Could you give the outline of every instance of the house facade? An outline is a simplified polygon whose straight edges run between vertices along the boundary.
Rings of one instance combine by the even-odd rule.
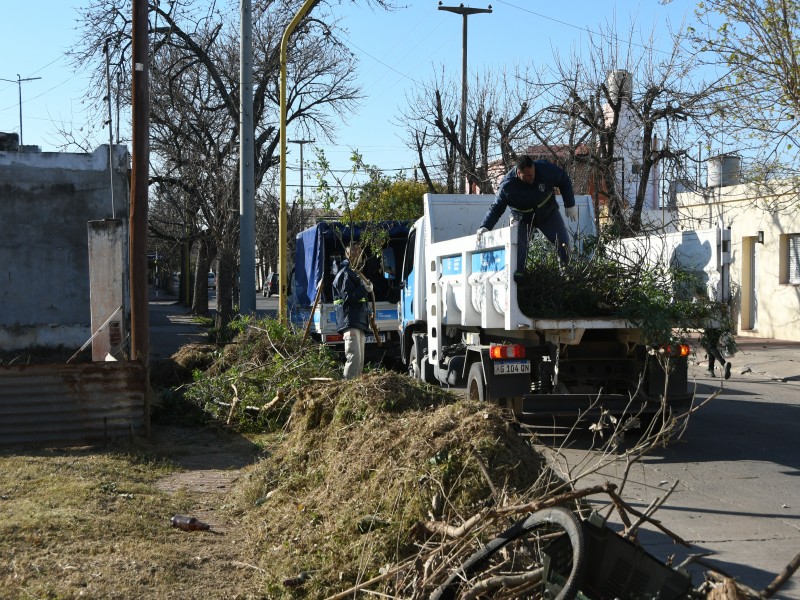
[[[718,223],[731,230],[730,255],[730,272],[733,316],[737,327],[737,335],[744,337],[757,337],[800,342],[800,212],[796,209],[800,198],[800,187],[791,182],[768,185],[738,184],[735,179],[729,186],[724,180],[695,192],[677,193],[675,220],[680,230],[697,229],[711,227]]]

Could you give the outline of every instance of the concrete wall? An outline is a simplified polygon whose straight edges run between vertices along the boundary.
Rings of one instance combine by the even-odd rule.
[[[90,308],[87,221],[117,218],[127,223],[129,192],[128,174],[130,159],[125,146],[115,146],[113,156],[113,190],[114,206],[112,210],[111,177],[107,146],[101,146],[93,153],[0,152],[0,350],[24,349],[40,346],[78,348],[90,337]]]
[[[731,255],[730,272],[735,314],[738,326],[738,335],[796,341],[800,341],[800,286],[787,283],[787,236],[800,233],[800,213],[797,209],[800,197],[797,189],[787,184],[768,188],[742,185],[707,188],[704,194],[686,193],[678,195],[678,210],[681,226],[686,229],[707,227],[720,220],[731,229]],[[763,232],[763,243],[758,242],[759,231]]]

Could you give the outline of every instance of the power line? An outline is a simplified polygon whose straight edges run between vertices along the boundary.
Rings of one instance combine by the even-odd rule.
[[[612,36],[586,27],[580,26],[548,16],[514,4],[505,0],[494,0],[498,2],[516,10],[530,14],[542,19],[550,21],[576,30],[588,34],[602,37],[609,41],[616,42],[622,41],[636,47],[649,51],[669,54],[669,52],[634,42],[622,40],[617,36]]]

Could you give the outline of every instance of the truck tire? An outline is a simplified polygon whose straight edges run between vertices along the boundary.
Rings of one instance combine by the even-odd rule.
[[[412,340],[409,357],[408,366],[408,375],[415,380],[422,380],[421,375],[421,371],[419,363],[418,346],[416,342]]]
[[[556,506],[538,511],[517,522],[504,532],[474,553],[438,588],[430,596],[431,600],[454,600],[462,586],[475,576],[486,570],[491,557],[501,549],[513,552],[510,547],[518,540],[524,540],[524,553],[536,563],[541,563],[541,556],[529,557],[531,548],[538,549],[547,544],[548,535],[559,532],[567,535],[571,548],[568,572],[558,573],[564,579],[561,588],[552,596],[553,590],[543,591],[540,595],[553,600],[571,600],[575,598],[583,581],[587,566],[586,551],[586,542],[583,527],[577,516],[570,510],[563,507]]]
[[[425,364],[421,364],[421,362],[425,357],[420,355],[419,345],[416,340],[412,338],[411,346],[408,365],[408,375],[417,380],[431,384],[435,384],[432,373],[430,373],[430,368]]]
[[[477,361],[471,364],[467,380],[467,395],[469,399],[481,402],[487,401],[487,397],[485,379],[481,362]]]

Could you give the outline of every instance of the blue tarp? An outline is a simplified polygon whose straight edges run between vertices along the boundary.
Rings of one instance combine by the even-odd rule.
[[[350,243],[351,239],[360,240],[361,232],[367,227],[371,228],[379,227],[387,231],[389,238],[406,237],[411,224],[403,221],[388,221],[378,223],[356,224],[352,227],[340,222],[321,222],[297,234],[296,239],[294,287],[294,296],[298,307],[307,307],[313,304],[318,283],[325,273],[328,256],[337,254],[344,255],[344,246]]]

